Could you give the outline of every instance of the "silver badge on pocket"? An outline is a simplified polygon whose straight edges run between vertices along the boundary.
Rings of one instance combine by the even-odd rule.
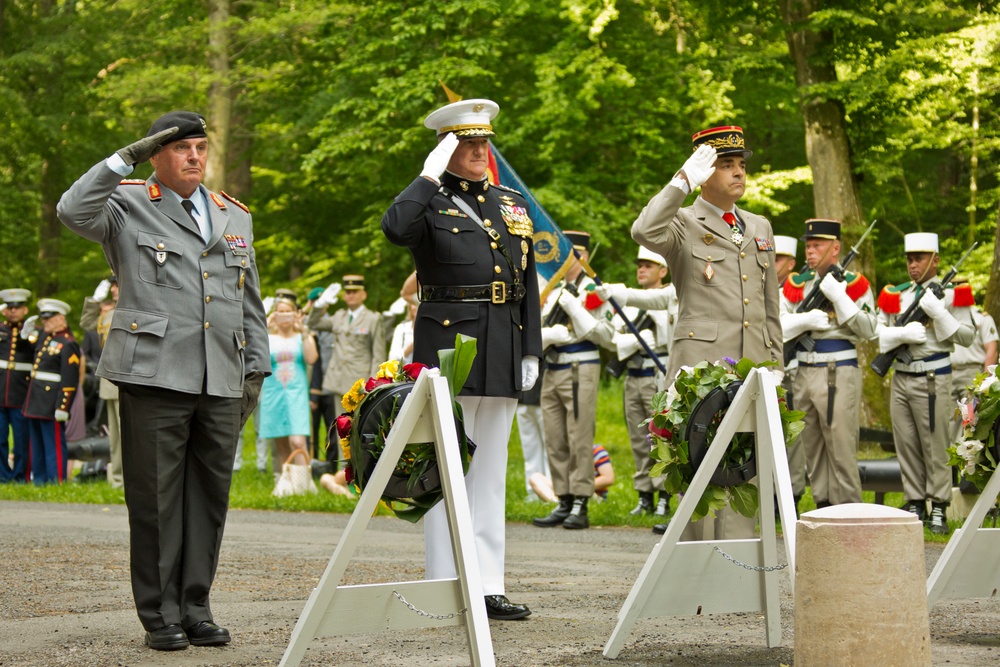
[[[164,265],[167,257],[167,253],[163,251],[157,251],[155,254],[155,258],[156,262],[160,265]]]

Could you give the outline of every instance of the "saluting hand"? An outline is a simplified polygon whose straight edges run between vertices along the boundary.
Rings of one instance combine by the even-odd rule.
[[[450,161],[451,157],[459,143],[459,139],[452,133],[448,133],[429,154],[425,161],[421,176],[428,178],[436,183],[440,183],[440,178],[446,169]]]
[[[683,165],[682,170],[692,190],[707,181],[715,171],[715,162],[717,158],[717,152],[715,148],[707,144],[702,144],[694,152]]]
[[[132,166],[145,162],[165,143],[168,138],[178,132],[179,128],[175,126],[159,132],[151,136],[139,140],[125,147],[120,149],[116,152],[123,160],[127,165]]]

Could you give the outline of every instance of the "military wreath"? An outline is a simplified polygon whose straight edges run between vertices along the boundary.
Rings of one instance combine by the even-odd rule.
[[[404,401],[420,374],[427,368],[424,364],[413,363],[402,366],[394,359],[381,364],[375,376],[367,379],[358,379],[341,400],[345,412],[337,418],[331,431],[331,441],[335,430],[348,463],[345,470],[347,481],[359,493],[363,491],[385,447],[386,439]],[[398,517],[414,523],[438,502],[442,496],[434,442],[407,443],[381,497],[390,510]],[[465,435],[461,406],[454,400],[456,388],[464,386],[476,354],[476,339],[459,334],[454,350],[439,350],[440,371],[448,380],[456,424],[463,471],[467,472],[475,445]]]
[[[703,412],[701,403],[711,394],[716,397],[728,389],[732,393],[748,376],[752,369],[770,366],[773,362],[755,363],[746,358],[737,361],[727,357],[724,365],[704,361],[692,367],[683,367],[674,383],[668,390],[655,394],[652,400],[652,416],[644,422],[648,427],[653,459],[657,461],[650,470],[650,477],[663,477],[666,493],[683,494],[688,488],[704,452],[692,451],[690,439],[696,437],[699,443],[711,443],[725,413],[724,409],[711,415],[699,429],[692,429],[692,414]],[[754,435],[750,433],[736,433],[717,472],[742,470],[744,474],[735,476],[736,480],[718,484],[716,475],[699,500],[692,518],[697,521],[728,505],[743,516],[754,517],[759,505],[758,489],[747,480],[753,475],[746,472],[755,458]],[[785,389],[778,385],[777,392],[783,433],[786,446],[793,442],[804,427],[804,412],[789,410],[785,398]],[[724,399],[719,405],[729,405]]]
[[[950,456],[949,464],[959,467],[962,478],[971,481],[981,492],[997,467],[997,462],[1000,457],[1000,445],[997,441],[997,428],[1000,415],[1000,383],[996,375],[996,366],[989,366],[989,372],[976,375],[976,385],[968,399],[958,405],[962,416],[963,438],[948,449]]]

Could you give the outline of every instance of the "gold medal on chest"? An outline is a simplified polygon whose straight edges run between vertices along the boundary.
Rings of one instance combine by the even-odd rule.
[[[715,273],[714,269],[712,266],[711,261],[707,261],[704,273],[706,280],[711,281]]]
[[[521,242],[521,247],[522,253],[526,255],[528,252],[529,248],[528,244],[526,240],[522,239]]]
[[[513,199],[506,195],[501,195],[499,198],[501,202],[509,206],[513,206],[515,202],[514,201]]]
[[[715,236],[711,233],[705,233],[701,238],[706,245],[710,245],[715,241]]]
[[[736,228],[732,230],[731,238],[732,242],[737,246],[741,246],[744,239],[743,232]]]

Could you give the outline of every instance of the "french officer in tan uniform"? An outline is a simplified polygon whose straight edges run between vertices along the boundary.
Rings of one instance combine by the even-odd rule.
[[[701,131],[691,137],[694,151],[670,182],[648,202],[630,230],[635,241],[666,258],[677,293],[679,311],[668,363],[668,382],[682,365],[692,366],[703,360],[747,357],[756,362],[774,361],[780,371],[783,361],[773,229],[767,219],[736,207],[746,188],[746,161],[753,153],[746,148],[742,127],[724,126]],[[727,509],[718,513],[714,521],[709,517],[688,527],[684,535],[688,539],[752,537],[756,522]],[[701,193],[690,207],[682,207],[685,199],[700,185]]]

